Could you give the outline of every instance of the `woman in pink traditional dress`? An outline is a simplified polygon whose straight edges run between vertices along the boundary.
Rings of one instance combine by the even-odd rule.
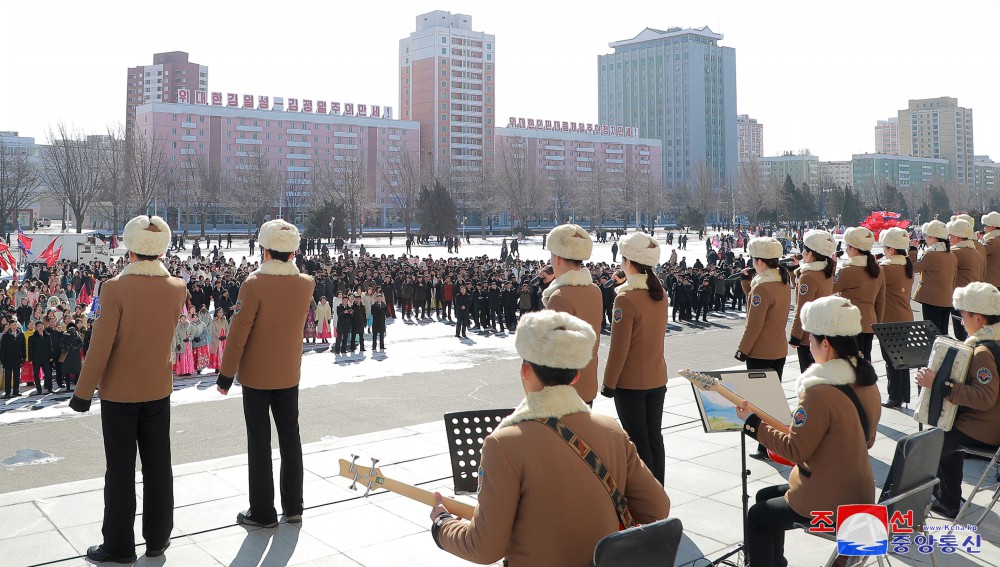
[[[186,315],[180,315],[178,324],[175,330],[175,334],[174,345],[176,357],[175,363],[173,369],[175,376],[187,376],[192,375],[195,371],[193,353],[191,327]]]
[[[208,321],[202,319],[201,314],[197,313],[192,313],[191,320],[191,330],[195,369],[196,373],[200,373],[201,371],[209,366],[209,349],[208,345],[209,337],[209,328]],[[207,311],[205,314],[207,320]]]
[[[210,339],[209,352],[209,367],[217,371],[221,368],[221,362],[226,344],[226,340],[229,330],[229,323],[225,316],[225,309],[217,309],[209,327],[209,335]]]
[[[316,308],[315,312],[317,328],[318,332],[316,337],[320,338],[323,344],[328,344],[328,339],[333,338],[332,330],[330,324],[330,320],[332,316],[332,308],[326,297],[322,296],[319,303]]]

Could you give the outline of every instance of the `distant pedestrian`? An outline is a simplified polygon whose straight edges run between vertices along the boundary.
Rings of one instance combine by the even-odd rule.
[[[617,256],[619,248],[618,249],[618,244],[619,243],[615,242],[612,245],[611,250],[613,257],[613,262],[617,264]]]

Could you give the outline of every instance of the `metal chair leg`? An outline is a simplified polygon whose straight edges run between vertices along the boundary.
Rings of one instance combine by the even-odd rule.
[[[997,463],[1000,451],[997,451],[989,463],[972,491],[966,501],[960,509],[954,520],[952,525],[958,525],[960,520],[969,509],[975,496],[980,490],[987,477],[990,473],[992,469]],[[990,505],[983,513],[976,525],[984,519],[989,510],[997,500],[996,495]],[[998,487],[998,494],[1000,494],[1000,487]]]

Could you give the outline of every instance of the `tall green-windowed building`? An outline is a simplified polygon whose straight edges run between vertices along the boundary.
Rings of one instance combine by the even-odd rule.
[[[853,186],[855,190],[865,191],[888,184],[896,188],[905,195],[909,194],[918,197],[932,185],[943,186],[949,178],[950,170],[949,159],[927,158],[882,154],[853,154],[852,161]]]

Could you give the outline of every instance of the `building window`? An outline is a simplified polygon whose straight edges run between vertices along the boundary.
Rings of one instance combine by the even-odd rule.
[[[447,38],[443,36],[439,39],[441,39],[441,43],[443,44],[447,43]]]
[[[445,48],[441,48],[441,54],[443,55],[447,54],[447,49]],[[444,61],[444,59],[441,60]],[[443,62],[442,64],[444,64]]]
[[[492,48],[492,44],[491,43],[487,43],[486,45],[486,49],[489,50],[493,49]]]

